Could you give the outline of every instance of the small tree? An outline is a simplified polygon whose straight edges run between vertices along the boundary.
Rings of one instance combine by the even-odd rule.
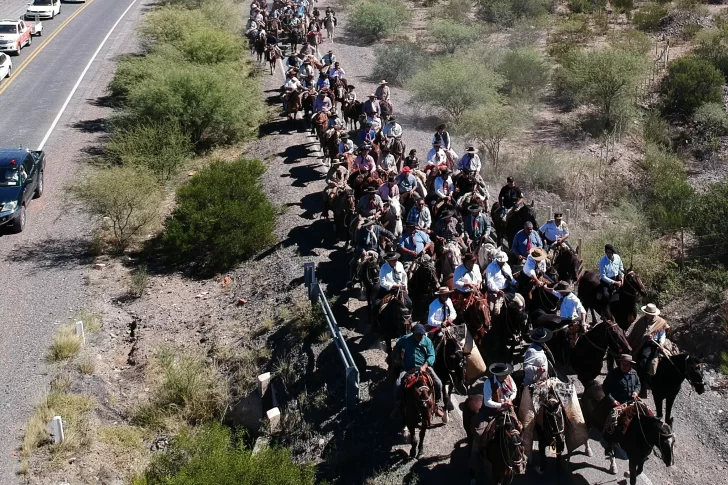
[[[86,181],[70,189],[82,203],[85,208],[100,219],[108,218],[113,239],[113,245],[119,250],[125,249],[137,238],[155,227],[159,221],[159,209],[162,198],[156,178],[146,169],[138,167],[112,167],[91,174]]]
[[[693,203],[694,191],[688,183],[684,163],[678,156],[662,148],[649,143],[646,148],[643,166],[646,170],[647,179],[651,202],[649,207],[653,223],[658,229],[674,231],[689,225],[689,214]]]
[[[680,113],[686,115],[692,114],[700,105],[711,102],[720,103],[722,99],[722,86],[725,78],[715,67],[708,62],[692,56],[687,56],[673,61],[668,67],[668,75],[662,80],[661,91],[664,97],[665,107],[669,112]]]
[[[409,42],[390,44],[386,49],[377,49],[375,55],[375,61],[372,73],[372,77],[376,79],[386,79],[391,85],[402,86],[413,77],[416,73],[420,71],[424,63],[425,57],[421,48],[416,44]]]
[[[456,22],[465,22],[472,8],[473,4],[472,0],[450,0],[442,13],[443,17],[450,19]]]
[[[445,110],[456,122],[467,109],[477,107],[495,99],[497,95],[497,90],[501,88],[504,81],[502,77],[491,70],[485,69],[468,59],[455,56],[448,56],[435,60],[425,69],[416,74],[408,84],[413,93],[413,101],[432,106]]]
[[[365,41],[377,41],[392,34],[402,27],[405,22],[410,18],[409,12],[403,4],[394,0],[366,0],[355,5],[351,13],[348,25],[353,34]]]
[[[475,26],[466,24],[452,20],[446,19],[435,19],[426,27],[426,35],[431,42],[442,48],[446,53],[453,54],[457,48],[476,42],[480,30]]]
[[[707,61],[720,70],[724,77],[728,78],[728,29],[718,30],[716,29],[703,34],[699,45],[694,52],[697,57]]]
[[[711,103],[702,104],[695,112],[693,116],[693,120],[701,134],[707,138],[716,138],[728,134],[728,114],[724,109],[722,103]]]
[[[500,175],[500,149],[503,141],[515,135],[517,130],[527,121],[525,116],[513,107],[496,101],[465,112],[458,126],[460,130],[469,138],[477,141],[486,148],[489,159],[493,166],[493,170],[496,175]]]
[[[667,8],[661,5],[651,3],[647,3],[638,10],[634,15],[634,22],[636,27],[640,30],[650,32],[656,31],[660,26],[661,21],[668,13]]]
[[[497,70],[506,80],[505,88],[508,90],[512,98],[530,101],[535,100],[548,83],[550,75],[550,69],[542,55],[537,51],[530,49],[518,49],[520,50],[511,51],[506,54],[503,59]]]

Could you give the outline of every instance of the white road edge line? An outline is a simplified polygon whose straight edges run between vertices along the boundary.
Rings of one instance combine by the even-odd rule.
[[[138,0],[133,0],[127,8],[112,27],[103,40],[93,55],[78,79],[53,122],[51,126],[38,147],[37,150],[42,150],[50,137],[68,106],[71,100],[91,66],[106,43],[118,25]]]

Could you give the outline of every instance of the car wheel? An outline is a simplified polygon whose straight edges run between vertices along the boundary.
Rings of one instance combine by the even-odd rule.
[[[36,199],[41,197],[43,193],[44,189],[44,172],[40,170],[38,184],[34,193],[34,194],[33,198]]]
[[[24,229],[26,221],[26,215],[25,206],[21,206],[15,218],[12,223],[12,229],[14,233],[21,233]]]

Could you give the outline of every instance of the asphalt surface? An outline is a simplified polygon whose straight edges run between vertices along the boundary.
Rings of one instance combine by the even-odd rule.
[[[6,296],[0,300],[0,320],[3,330],[0,347],[0,484],[17,483],[18,460],[16,453],[27,421],[35,405],[48,389],[49,375],[45,355],[58,325],[66,322],[83,308],[88,308],[88,296],[83,276],[88,260],[87,247],[91,236],[88,218],[72,208],[65,187],[77,179],[98,140],[101,120],[110,113],[98,100],[103,97],[118,55],[135,49],[134,28],[144,6],[141,0],[90,0],[84,4],[62,4],[62,15],[44,23],[43,37],[34,37],[32,46],[24,49],[19,57],[13,57],[14,68],[11,79],[0,82],[0,145],[10,147],[23,146],[36,149],[59,119],[45,146],[47,160],[44,195],[29,206],[26,229],[21,235],[11,235],[3,231],[0,237],[0,273]],[[0,0],[0,18],[14,18],[23,13],[27,2],[23,0]],[[89,62],[114,25],[133,2],[132,7],[110,36],[93,63]],[[58,116],[87,65],[88,70],[62,115]]]

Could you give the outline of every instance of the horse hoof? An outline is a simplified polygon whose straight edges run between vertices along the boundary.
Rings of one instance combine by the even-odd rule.
[[[416,457],[417,459],[421,459],[423,457],[424,453],[423,449],[421,448],[420,448],[417,453]]]
[[[442,418],[442,422],[443,424],[447,424],[449,420],[449,412],[446,411],[443,415]]]
[[[586,455],[587,457],[591,457],[593,456],[593,452],[590,446],[587,445],[586,450]]]
[[[625,471],[623,476],[625,477],[623,478],[628,478],[630,477],[630,473],[629,471]]]
[[[416,450],[413,448],[410,452],[409,456],[411,460],[412,459],[416,458],[417,454],[416,455]]]

